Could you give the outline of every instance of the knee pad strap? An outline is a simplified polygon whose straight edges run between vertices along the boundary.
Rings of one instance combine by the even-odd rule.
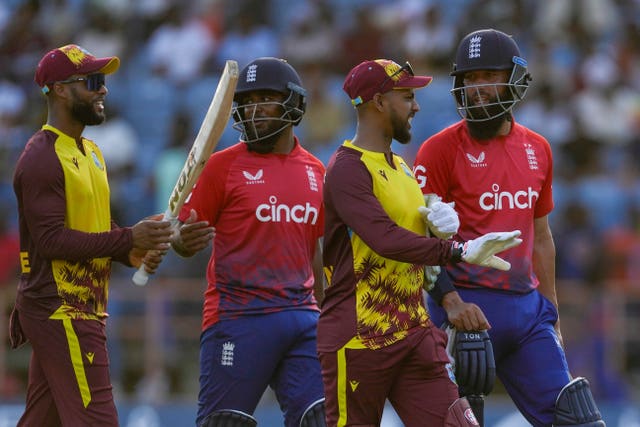
[[[301,418],[300,423],[300,427],[326,427],[325,414],[324,398],[322,398],[313,403],[306,409]]]
[[[225,409],[215,411],[205,418],[203,422],[198,427],[257,427],[257,420],[250,415],[238,410]]]
[[[595,427],[605,427],[606,425],[602,419],[591,392],[589,383],[584,377],[577,377],[564,387],[559,394],[556,400],[554,419],[553,426]]]

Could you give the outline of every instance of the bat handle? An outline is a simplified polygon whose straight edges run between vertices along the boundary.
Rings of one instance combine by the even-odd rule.
[[[149,276],[145,269],[144,262],[134,274],[132,278],[133,283],[138,286],[144,286],[147,284]]]
[[[141,287],[146,285],[149,279],[149,275],[146,270],[143,262],[135,273],[132,277],[132,282],[136,285]],[[173,222],[177,222],[177,217],[172,216],[168,209],[163,216],[163,221],[168,220]]]

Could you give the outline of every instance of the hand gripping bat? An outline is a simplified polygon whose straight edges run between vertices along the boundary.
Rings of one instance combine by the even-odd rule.
[[[164,214],[163,220],[176,221],[182,207],[215,148],[230,118],[234,94],[239,75],[238,62],[231,60],[227,60],[216,90],[200,128],[168,201],[168,207]],[[143,264],[134,274],[132,280],[137,286],[145,286],[148,280],[148,275]]]

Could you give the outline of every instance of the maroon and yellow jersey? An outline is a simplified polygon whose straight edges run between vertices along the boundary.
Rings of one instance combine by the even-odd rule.
[[[112,223],[110,213],[110,196],[104,159],[98,147],[92,141],[82,138],[79,142],[50,125],[44,125],[28,142],[18,161],[14,176],[14,190],[17,198],[19,218],[21,274],[16,305],[21,312],[40,318],[76,318],[99,319],[107,316],[106,309],[111,260],[128,263],[128,254],[132,246],[132,234],[130,228],[120,228]]]
[[[386,346],[405,338],[417,328],[426,326],[429,318],[423,303],[424,265],[438,265],[446,263],[451,258],[451,243],[425,237],[426,227],[417,209],[424,204],[423,196],[412,172],[401,157],[394,155],[388,157],[383,153],[367,151],[345,141],[330,161],[325,179],[324,196],[326,218],[323,257],[328,282],[318,328],[318,347],[320,351],[336,351],[354,338],[366,348],[374,349]]]

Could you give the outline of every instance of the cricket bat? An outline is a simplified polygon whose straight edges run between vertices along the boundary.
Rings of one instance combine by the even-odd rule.
[[[233,60],[227,60],[216,90],[200,128],[168,201],[168,207],[163,216],[163,220],[176,221],[181,209],[223,133],[230,118],[234,94],[239,76],[239,71],[237,62]],[[143,264],[134,274],[132,280],[138,286],[145,286],[149,276]]]

